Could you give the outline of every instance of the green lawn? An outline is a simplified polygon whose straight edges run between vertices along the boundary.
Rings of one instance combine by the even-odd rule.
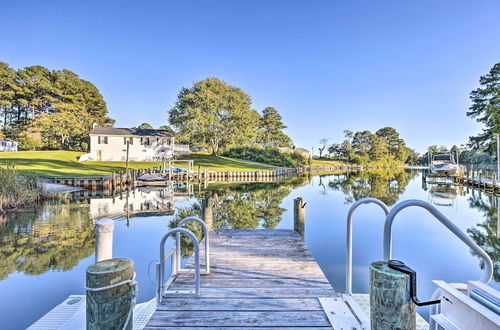
[[[125,162],[78,162],[77,157],[83,153],[79,152],[65,151],[20,151],[18,152],[4,152],[0,153],[0,166],[13,165],[19,170],[32,172],[36,175],[44,177],[85,176],[98,176],[109,175],[113,172],[125,171]],[[230,158],[203,154],[193,154],[180,159],[190,159],[194,160],[194,170],[197,170],[199,165],[202,171],[206,168],[211,171],[219,170],[223,171],[236,170],[269,170],[277,168],[275,166],[243,160],[234,159]],[[159,167],[163,164],[160,162],[130,162],[128,166],[132,169]],[[186,167],[185,164],[180,163],[173,165],[177,167]]]
[[[329,166],[336,166],[347,165],[341,161],[333,160],[316,159],[312,159],[312,164],[310,165],[314,167]]]

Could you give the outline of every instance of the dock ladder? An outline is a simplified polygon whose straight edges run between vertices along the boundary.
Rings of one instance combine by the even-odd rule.
[[[477,319],[494,324],[499,317],[498,312],[500,304],[497,291],[487,286],[491,279],[493,274],[493,263],[489,255],[466,234],[462,231],[432,205],[426,202],[419,200],[409,200],[401,202],[394,206],[391,210],[380,200],[373,198],[363,198],[354,203],[349,210],[347,218],[346,261],[346,295],[353,295],[352,290],[352,216],[355,210],[362,204],[373,203],[379,205],[384,211],[386,215],[386,219],[384,224],[383,245],[383,260],[387,262],[392,258],[392,225],[397,214],[406,208],[414,206],[424,208],[479,256],[481,257],[484,263],[484,268],[483,273],[479,281],[473,281],[468,284],[462,283],[453,283],[449,284],[442,281],[434,281],[439,287],[433,294],[431,299],[438,299],[442,297],[449,300],[448,296],[452,296],[461,302],[467,301],[461,305],[465,312],[472,313]],[[453,324],[447,317],[450,313],[449,308],[445,308],[445,313],[439,314],[439,305],[431,305],[430,310],[429,329],[433,330],[437,329],[438,324],[441,326]],[[468,291],[467,295],[462,293],[456,294],[460,291]],[[488,310],[485,309],[480,306],[487,306]]]

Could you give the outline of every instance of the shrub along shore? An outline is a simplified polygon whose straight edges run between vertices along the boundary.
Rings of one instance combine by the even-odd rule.
[[[51,193],[47,192],[43,187],[39,178],[25,173],[21,175],[17,170],[10,168],[0,168],[0,213],[27,207],[32,207],[38,203],[46,200],[50,200],[66,198],[64,195]]]

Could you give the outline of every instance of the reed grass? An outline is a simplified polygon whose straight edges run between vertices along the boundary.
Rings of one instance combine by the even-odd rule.
[[[68,196],[61,194],[56,194],[45,191],[39,177],[26,173],[20,174],[18,171],[9,167],[7,168],[0,168],[0,212],[4,212],[16,210],[20,208],[31,207],[45,200],[63,200],[68,198]]]

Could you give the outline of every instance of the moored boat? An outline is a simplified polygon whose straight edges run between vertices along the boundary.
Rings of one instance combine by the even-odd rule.
[[[439,154],[433,155],[429,166],[431,173],[438,176],[445,177],[452,177],[460,175],[460,166],[455,160],[453,155],[449,153]]]

